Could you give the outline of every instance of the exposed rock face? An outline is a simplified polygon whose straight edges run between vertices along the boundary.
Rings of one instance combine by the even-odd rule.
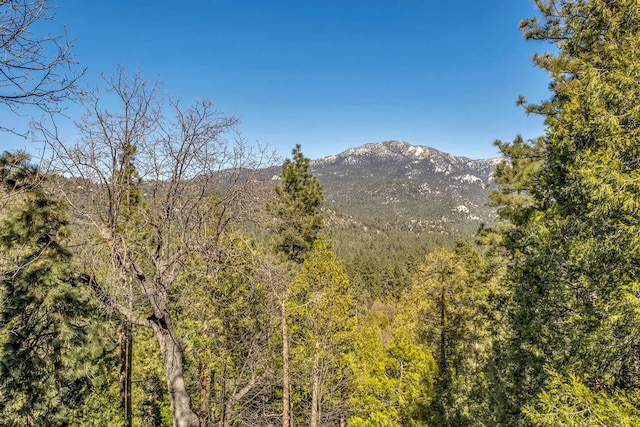
[[[337,209],[350,215],[372,218],[382,217],[388,225],[420,231],[454,231],[460,227],[476,228],[481,222],[490,222],[494,217],[494,211],[484,205],[488,199],[486,187],[492,184],[492,175],[501,158],[476,160],[451,155],[427,146],[414,146],[402,141],[385,141],[349,149],[341,153],[312,161],[312,170],[319,178],[325,190],[325,200]]]

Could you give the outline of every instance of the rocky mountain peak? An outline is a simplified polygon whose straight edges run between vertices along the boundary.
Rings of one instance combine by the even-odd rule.
[[[489,184],[496,164],[502,159],[498,158],[474,160],[469,158],[448,154],[431,147],[419,145],[415,146],[400,140],[392,140],[375,143],[371,143],[349,149],[338,154],[317,159],[312,162],[312,168],[318,171],[325,168],[344,166],[354,166],[364,168],[371,168],[389,177],[402,175],[409,178],[426,173],[449,175],[461,175],[463,180],[475,180],[474,177],[484,184]]]
[[[387,161],[420,160],[428,157],[446,155],[433,148],[424,146],[414,146],[404,141],[395,140],[374,143],[370,143],[357,147],[351,148],[339,154],[325,157],[315,160],[315,164],[333,163],[354,164]]]
[[[485,205],[487,198],[487,186],[493,182],[493,174],[499,158],[475,160],[442,152],[434,148],[420,145],[415,146],[403,141],[394,140],[367,144],[347,150],[341,153],[311,161],[311,168],[325,188],[325,198],[329,203],[342,211],[353,215],[372,218],[382,216],[391,224],[407,229],[437,232],[454,229],[463,225],[491,221],[493,216],[493,210]]]

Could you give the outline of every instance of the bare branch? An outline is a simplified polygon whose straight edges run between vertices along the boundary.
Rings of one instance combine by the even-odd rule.
[[[77,278],[79,282],[91,288],[99,301],[100,301],[110,308],[114,309],[124,316],[127,320],[137,325],[143,326],[151,328],[153,323],[147,319],[139,317],[135,312],[125,306],[114,301],[102,288],[95,279],[95,276],[84,273]]]
[[[153,329],[161,350],[176,425],[190,425],[196,416],[189,408],[189,397],[184,384],[182,361],[183,346],[174,329],[172,291],[178,281],[193,272],[185,271],[185,265],[194,255],[215,252],[219,247],[221,238],[237,216],[252,185],[255,169],[272,158],[260,147],[256,153],[233,131],[238,118],[225,116],[208,101],[198,101],[187,107],[161,93],[159,83],[147,84],[138,72],[130,76],[121,67],[115,77],[102,76],[103,89],[97,88],[81,98],[87,114],[77,124],[81,139],[73,144],[66,143],[53,131],[43,128],[40,133],[54,155],[51,160],[52,172],[77,181],[81,191],[69,187],[69,180],[60,179],[76,209],[76,219],[92,226],[95,244],[92,261],[98,278],[84,277],[99,299],[124,315],[129,321]],[[97,279],[109,282],[108,290],[97,286]],[[136,312],[154,313],[148,319],[141,318]],[[122,281],[110,279],[123,277]],[[168,119],[165,112],[174,118]]]
[[[13,1],[0,1],[0,101],[15,113],[19,113],[20,108],[24,106],[34,106],[48,113],[56,113],[62,111],[61,100],[75,97],[77,89],[76,83],[86,70],[78,66],[71,52],[72,44],[63,28],[60,35],[38,34],[34,28],[45,22],[53,21],[56,7],[48,0],[15,0]],[[13,128],[0,124],[0,129],[17,133]]]

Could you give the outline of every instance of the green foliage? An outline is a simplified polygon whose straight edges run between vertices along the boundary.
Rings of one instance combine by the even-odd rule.
[[[473,390],[481,386],[480,367],[485,361],[489,339],[484,316],[491,276],[479,254],[470,243],[459,242],[452,252],[439,247],[426,256],[414,275],[412,287],[405,292],[399,303],[397,320],[414,331],[416,342],[427,346],[436,359],[438,371],[435,377],[435,396],[429,408],[429,425],[473,425],[477,410],[476,405],[472,398]]]
[[[310,250],[318,233],[323,227],[323,216],[320,210],[323,200],[323,193],[322,188],[316,177],[309,172],[310,160],[302,154],[301,148],[298,144],[292,151],[292,159],[286,159],[282,166],[281,181],[275,188],[277,196],[276,202],[270,205],[270,209],[280,221],[278,232],[281,240],[279,246],[289,259],[298,262],[302,261],[304,253]]]
[[[382,233],[376,228],[370,229],[354,228],[344,229],[329,227],[329,232],[334,243],[336,253],[344,265],[345,271],[349,277],[353,291],[353,295],[359,308],[365,310],[377,299],[399,298],[404,290],[410,287],[412,278],[425,253],[429,252],[438,246],[453,246],[454,241],[452,237],[430,234],[417,234],[412,232],[389,229]]]
[[[434,380],[437,370],[436,364],[427,345],[419,342],[416,322],[402,323],[407,318],[394,320],[395,307],[391,302],[384,304],[379,302],[374,304],[367,315],[358,326],[353,352],[350,356],[354,377],[354,389],[350,401],[354,413],[349,419],[349,425],[366,427],[393,426],[426,426],[427,411],[434,398]]]
[[[323,418],[321,425],[337,423],[345,410],[346,388],[350,375],[347,358],[352,348],[355,319],[352,312],[353,304],[349,289],[349,281],[339,264],[335,253],[330,250],[328,242],[320,236],[314,243],[311,251],[307,256],[301,269],[288,289],[287,302],[287,310],[289,314],[292,354],[292,364],[298,372],[293,374],[300,379],[300,385],[304,394],[309,395],[312,391],[314,378],[323,385],[319,391]]]
[[[499,218],[504,221],[508,221],[513,224],[521,224],[527,221],[527,214],[534,203],[534,197],[537,193],[538,177],[543,160],[542,156],[543,138],[526,142],[519,136],[511,143],[506,143],[499,141],[495,142],[505,159],[497,166],[494,176],[500,187],[490,190],[491,206],[499,207],[498,212]]]
[[[167,385],[162,363],[162,356],[152,332],[146,328],[134,327],[133,337],[134,341],[133,350],[133,387],[132,391],[133,397],[133,426],[138,427],[168,427],[172,425],[172,412],[167,391]]]
[[[0,182],[4,190],[8,193],[15,193],[21,190],[26,189],[32,186],[39,176],[35,167],[27,162],[31,159],[27,154],[19,152],[14,153],[4,151],[0,157]]]
[[[595,391],[575,376],[564,377],[555,372],[550,372],[547,385],[532,404],[524,408],[523,411],[532,425],[543,427],[568,426],[632,426],[640,424],[640,393],[636,390],[628,392],[622,391],[607,392],[606,390],[599,390]]]
[[[240,233],[222,236],[216,258],[193,254],[176,293],[176,324],[189,349],[186,353],[187,374],[191,384],[199,384],[199,387],[192,387],[192,400],[202,408],[206,408],[206,417],[216,423],[243,423],[244,408],[264,398],[265,383],[271,374],[270,346],[273,332],[269,298],[266,285],[260,276],[259,251],[250,240]]]
[[[640,89],[634,76],[640,72],[640,8],[635,0],[608,1],[604,0],[535,0],[541,17],[522,22],[527,38],[555,43],[556,52],[535,56],[536,65],[550,73],[553,98],[538,105],[524,104],[529,112],[544,115],[547,127],[544,137],[524,145],[520,139],[511,144],[499,144],[510,163],[499,170],[498,183],[505,186],[505,191],[492,193],[503,217],[511,223],[503,232],[502,244],[509,263],[503,283],[509,295],[498,308],[507,315],[506,339],[496,345],[495,361],[501,368],[493,370],[491,391],[499,393],[494,396],[495,423],[509,425],[525,422],[520,410],[534,402],[551,380],[547,368],[566,378],[575,374],[596,394],[600,388],[613,394],[636,390],[640,386],[639,291],[640,230],[637,219],[640,214],[640,170],[637,166],[640,155]]]
[[[335,253],[330,250],[328,243],[323,237],[319,237],[315,242],[312,250],[305,261],[301,270],[289,288],[288,292],[291,316],[301,322],[294,322],[294,327],[299,327],[305,341],[323,339],[335,339],[337,344],[342,341],[342,333],[348,333],[350,329],[352,305],[352,300],[349,291],[349,280],[338,263]]]
[[[0,411],[6,424],[66,425],[71,412],[81,406],[92,386],[91,377],[95,377],[94,362],[103,352],[95,310],[85,289],[79,286],[74,279],[71,251],[65,246],[69,231],[66,218],[67,208],[63,202],[47,193],[38,183],[43,179],[26,163],[27,157],[17,161],[9,161],[13,168],[25,167],[21,172],[11,171],[3,176],[11,190],[31,183],[13,203],[0,222],[0,245],[3,250],[3,261],[0,279],[0,328],[2,343],[0,358]],[[20,180],[12,181],[13,177],[22,175]],[[11,157],[4,155],[3,162]]]
[[[118,384],[118,355],[116,351],[115,339],[111,337],[111,343],[113,350],[105,352],[105,356],[93,362],[92,386],[90,392],[84,400],[82,405],[69,411],[68,425],[84,427],[126,427],[122,409],[119,404],[120,398],[120,392]],[[115,333],[115,327],[110,331]],[[106,346],[108,351],[110,346]]]

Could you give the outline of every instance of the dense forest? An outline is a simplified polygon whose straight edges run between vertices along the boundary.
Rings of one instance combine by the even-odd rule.
[[[495,141],[505,158],[495,171],[496,186],[488,190],[498,217],[467,238],[390,230],[382,236],[333,225],[322,187],[299,145],[279,167],[279,180],[265,179],[264,169],[280,163],[266,148],[246,143],[235,131],[237,119],[223,115],[206,99],[185,107],[154,84],[121,68],[90,91],[77,89],[83,70],[73,63],[63,37],[37,37],[29,25],[53,17],[48,1],[2,2],[1,104],[13,111],[30,104],[55,117],[62,99],[72,100],[85,111],[77,121],[78,141],[63,140],[49,121],[32,124],[50,157],[36,167],[26,152],[4,152],[0,159],[0,417],[6,426],[407,426],[640,426],[640,212],[640,6],[636,0],[534,0],[539,16],[521,22],[525,38],[549,43],[551,52],[534,56],[535,64],[549,73],[551,97],[534,105],[521,97],[522,108],[545,118],[545,134],[534,140]]]

